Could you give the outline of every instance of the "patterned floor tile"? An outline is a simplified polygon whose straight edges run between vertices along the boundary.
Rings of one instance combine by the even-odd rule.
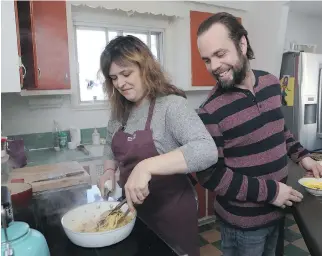
[[[285,218],[285,227],[289,227],[295,224],[296,222],[293,220],[289,218]]]
[[[291,243],[301,238],[302,238],[301,234],[299,234],[289,229],[285,229],[284,232],[284,240],[285,240]]]
[[[290,244],[284,247],[284,255],[287,256],[308,256],[309,254],[309,253],[291,244]]]
[[[214,246],[219,250],[221,250],[221,240],[219,241],[213,242],[212,245]]]
[[[210,223],[200,226],[199,227],[199,233],[203,233],[203,232],[211,230],[216,229],[217,225],[216,223]]]
[[[199,246],[201,247],[205,245],[209,244],[200,234],[199,236]]]
[[[200,252],[201,256],[221,256],[222,254],[222,252],[210,244],[209,244],[207,245],[206,245],[200,248]]]
[[[287,228],[299,234],[301,234],[301,233],[297,225],[295,224]]]
[[[300,248],[307,252],[309,252],[307,247],[303,238],[297,240],[291,243],[294,245],[295,245],[295,246]]]
[[[217,242],[215,241],[220,241],[221,239],[221,233],[219,231],[215,230],[210,230],[200,234],[204,239],[210,243]]]

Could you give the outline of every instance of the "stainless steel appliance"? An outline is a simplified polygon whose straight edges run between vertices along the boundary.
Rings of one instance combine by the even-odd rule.
[[[286,75],[289,79],[294,77],[294,91],[292,87],[287,93],[290,93],[293,99],[293,91],[294,93],[294,104],[288,104],[284,99],[282,103],[286,104],[282,108],[287,126],[304,147],[311,151],[318,151],[322,150],[322,69],[322,54],[299,52],[287,52],[283,54],[280,76],[281,86]]]

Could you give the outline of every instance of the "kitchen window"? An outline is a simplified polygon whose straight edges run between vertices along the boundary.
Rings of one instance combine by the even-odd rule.
[[[77,68],[78,89],[79,103],[82,104],[101,104],[107,100],[106,96],[103,91],[103,87],[102,82],[104,81],[103,76],[99,70],[100,60],[100,56],[107,43],[119,35],[132,35],[137,37],[143,41],[151,50],[156,59],[162,64],[162,38],[163,34],[162,31],[141,29],[133,29],[129,27],[121,28],[114,28],[82,26],[75,26],[75,33]]]

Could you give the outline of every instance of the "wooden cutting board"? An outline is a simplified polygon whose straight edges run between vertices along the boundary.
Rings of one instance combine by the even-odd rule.
[[[9,175],[9,182],[13,179],[24,179],[24,183],[31,183],[34,193],[44,191],[57,189],[64,188],[81,184],[91,184],[91,180],[90,176],[82,166],[78,162],[74,161],[72,162],[66,162],[54,164],[43,165],[30,167],[26,167],[12,170]],[[84,173],[76,176],[68,177],[60,179],[45,181],[37,182],[33,183],[33,181],[45,179],[55,177],[69,173],[75,173],[77,172],[82,172]]]

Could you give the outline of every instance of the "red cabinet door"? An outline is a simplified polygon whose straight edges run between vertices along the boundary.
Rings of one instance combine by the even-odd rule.
[[[35,89],[41,90],[64,89],[70,89],[70,76],[69,65],[68,42],[67,26],[66,7],[65,1],[30,1],[31,28],[32,34],[34,61]]]
[[[16,0],[14,2],[15,18],[16,24],[17,42],[18,53],[20,60],[21,58],[21,54],[20,37],[19,19],[19,16],[17,2]],[[25,72],[25,71],[22,65],[19,67],[20,79],[20,85],[22,88],[23,84],[23,79]],[[22,64],[21,62],[20,64]]]

